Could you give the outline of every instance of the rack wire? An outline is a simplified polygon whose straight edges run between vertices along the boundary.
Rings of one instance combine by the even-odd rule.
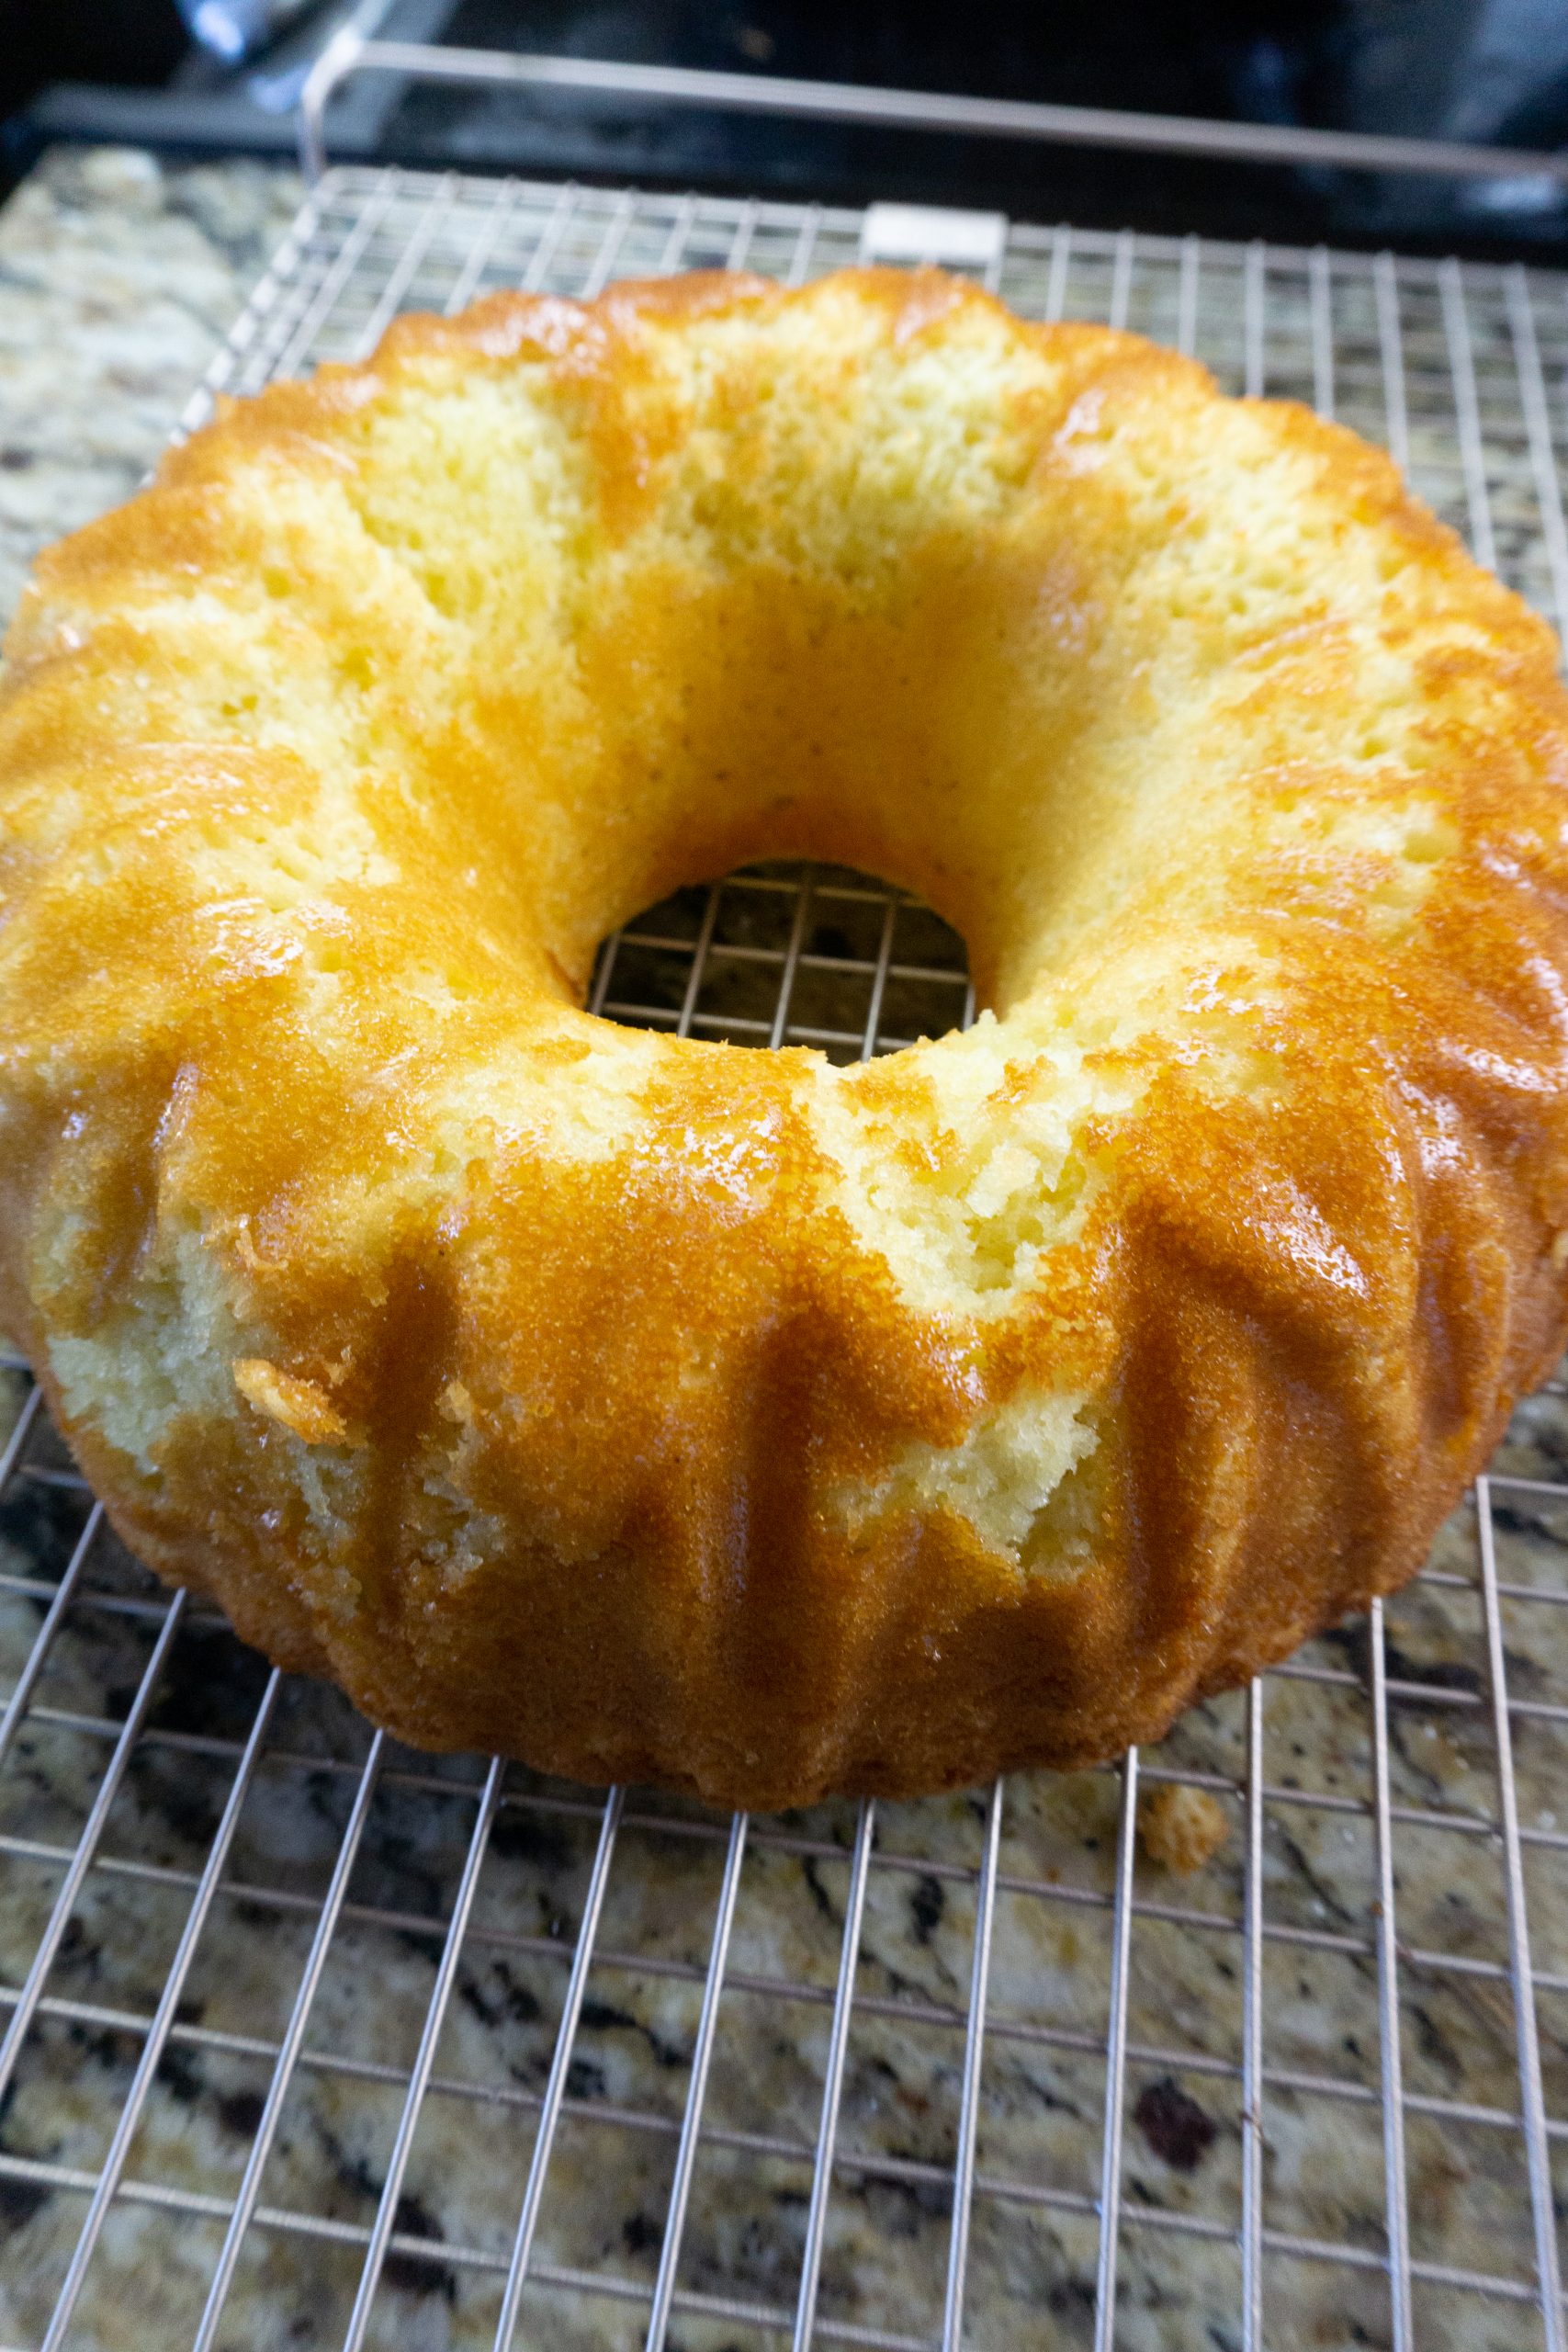
[[[1025,1776],[970,1795],[733,1821],[643,1792],[589,1792],[479,1758],[426,1759],[371,1733],[333,1691],[270,1672],[201,1604],[161,1590],[118,1547],[12,1358],[0,1476],[0,2339],[9,2346],[619,2346],[865,2347],[1438,2346],[1564,2347],[1557,2213],[1568,2172],[1568,1402],[1558,1386],[1521,1407],[1505,1447],[1408,1590],[1106,1772]],[[1198,352],[1233,389],[1303,397],[1386,443],[1429,501],[1561,627],[1568,616],[1568,548],[1558,473],[1568,426],[1568,281],[1534,270],[1003,226],[973,268],[1028,315],[1109,319]],[[866,249],[868,215],[823,208],[344,169],[314,190],[196,403],[367,347],[400,308],[454,309],[498,284],[592,293],[615,276],[742,263],[797,283]],[[605,944],[591,1000],[608,1017],[854,1058],[970,1016],[961,944],[916,901],[844,870],[773,865],[678,894]],[[1173,1790],[1213,1808],[1224,1842],[1190,1880],[1140,1851],[1139,1828]]]

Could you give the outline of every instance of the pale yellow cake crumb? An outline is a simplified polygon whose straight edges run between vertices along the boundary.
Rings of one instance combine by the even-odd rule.
[[[1225,1811],[1213,1794],[1183,1784],[1160,1786],[1142,1801],[1139,1826],[1144,1851],[1150,1860],[1186,1876],[1204,1867],[1226,1841],[1230,1828]]]

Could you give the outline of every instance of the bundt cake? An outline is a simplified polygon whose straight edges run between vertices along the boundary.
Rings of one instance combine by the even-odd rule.
[[[1386,458],[1294,405],[1222,398],[1201,368],[1124,333],[1031,323],[942,274],[859,271],[794,291],[724,273],[615,288],[592,303],[502,294],[455,320],[403,319],[371,359],[224,406],[135,500],[47,553],[13,630],[0,731],[0,1310],[123,1538],[164,1577],[209,1593],[273,1659],[336,1679],[371,1716],[421,1747],[492,1748],[587,1781],[649,1780],[747,1806],[964,1783],[1009,1767],[1102,1759],[1403,1578],[1563,1337],[1568,1216],[1568,708],[1548,630],[1405,492]],[[966,936],[982,1012],[968,1030],[851,1067],[618,1027],[582,1010],[597,942],[671,888],[774,854],[841,860],[919,891]]]

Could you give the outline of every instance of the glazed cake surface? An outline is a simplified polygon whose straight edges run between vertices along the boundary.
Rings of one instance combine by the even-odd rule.
[[[50,551],[12,634],[0,732],[0,1306],[121,1533],[161,1574],[210,1592],[275,1659],[336,1679],[373,1717],[423,1746],[491,1747],[586,1780],[654,1780],[753,1806],[844,1790],[906,1792],[1111,1754],[1414,1571],[1442,1516],[1563,1340],[1568,1216],[1568,713],[1549,632],[1404,492],[1383,456],[1293,405],[1222,399],[1198,366],[1107,329],[1032,326],[940,273],[846,272],[796,292],[724,274],[614,288],[592,303],[501,295],[454,321],[401,321],[370,361],[227,407],[131,503]],[[675,885],[781,854],[841,860],[917,889],[965,934],[983,1011],[972,1029],[852,1068],[617,1028],[581,1009],[597,941]]]

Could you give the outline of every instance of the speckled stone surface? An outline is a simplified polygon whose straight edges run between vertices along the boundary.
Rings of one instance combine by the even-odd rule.
[[[1430,1576],[1389,1606],[1390,1771],[1416,2343],[1514,2352],[1540,2343],[1477,1529],[1468,1505],[1443,1533]],[[1353,1624],[1308,1648],[1266,1691],[1263,1911],[1266,2340],[1276,2352],[1391,2343],[1368,1638]],[[148,157],[51,157],[0,217],[0,604],[7,609],[35,546],[130,491],[155,455],[296,199],[288,175],[242,164],[162,171]],[[193,2337],[353,1799],[369,1735],[335,1694],[286,1685],[68,2342],[85,2352],[163,2352]],[[40,2344],[266,1679],[217,1619],[193,1614],[175,1641],[0,2109],[0,2345]],[[972,2352],[1092,2343],[1119,1781],[1113,1773],[1022,1778],[1009,1786],[1002,1826],[964,2340]],[[475,1816],[481,1766],[392,1753],[367,1827],[218,2339],[231,2352],[342,2343]],[[513,1773],[491,1831],[367,2343],[401,2352],[457,2352],[491,2341],[597,1835],[592,1794]],[[1139,1860],[1131,1927],[1117,2342],[1138,2352],[1230,2352],[1240,2346],[1245,1706],[1238,1695],[1196,1711],[1143,1770],[1190,1776],[1217,1792],[1231,1835],[1190,1879]],[[671,1802],[631,1799],[621,1830],[540,2214],[517,2342],[599,2352],[642,2343],[682,2117],[728,1826]],[[870,1877],[825,2240],[818,2328],[941,2339],[984,1804],[969,1796],[882,1809]],[[704,2352],[788,2342],[811,2179],[854,1826],[846,1805],[754,1825],[741,1875],[669,2343]],[[107,1538],[95,1542],[0,1774],[0,1986],[22,1984],[156,1637],[164,1607],[149,1578]],[[1536,1998],[1559,2200],[1568,2194],[1568,1496],[1500,1487],[1494,1494]],[[41,1426],[0,1498],[0,1691],[20,1674],[86,1521],[89,1501]],[[1502,1462],[1514,1476],[1568,1481],[1568,1403],[1554,1392],[1521,1407]],[[0,1374],[0,1432],[20,1406],[20,1374]],[[1471,2292],[1446,2273],[1513,2283],[1514,2296]]]
[[[0,212],[0,613],[8,617],[36,548],[128,495],[152,461],[299,204],[295,175],[253,164],[168,167],[137,150],[51,152]]]
[[[1389,1606],[1390,1740],[1412,2254],[1419,2264],[1529,2280],[1531,2212],[1518,2105],[1497,1791],[1473,1521],[1467,1508],[1438,1545],[1438,1573]],[[1366,1633],[1352,1625],[1303,1654],[1333,1679],[1267,1684],[1264,1906],[1266,2222],[1272,2232],[1347,2250],[1349,2266],[1271,2252],[1264,2267],[1271,2346],[1388,2344],[1372,1771]],[[88,2347],[190,2343],[367,1749],[367,1730],[331,1691],[287,1685],[126,2170],[134,2190],[111,2211],[70,2341]],[[206,1615],[179,1633],[23,2052],[0,2132],[0,2340],[39,2343],[141,2045],[126,2025],[152,2014],[265,1679],[260,1663]],[[998,2352],[1090,2343],[1119,1784],[1107,1773],[1015,1780],[1004,1811],[964,2343]],[[393,1753],[374,1807],[261,2197],[316,2227],[253,2229],[219,2340],[237,2348],[341,2343],[476,1809],[479,1765]],[[591,1794],[513,1774],[491,1836],[368,2341],[437,2351],[491,2343],[599,1823]],[[1245,1714],[1238,1696],[1195,1711],[1143,1768],[1208,1777],[1233,1833],[1204,1871],[1185,1881],[1140,1860],[1131,1939],[1119,2344],[1198,2352],[1238,2344]],[[585,2347],[638,2344],[658,2256],[724,1858],[726,1824],[644,1796],[621,1831],[540,2219],[525,2341]],[[822,2274],[822,2314],[929,2343],[940,2335],[983,1805],[962,1796],[882,1810],[867,1900]],[[682,2290],[787,2312],[798,2272],[848,1877],[850,1807],[756,1823],[742,1875],[680,2273]],[[150,1651],[160,1612],[146,1577],[108,1541],[96,1545],[0,1781],[0,1979],[19,1985]],[[1568,1901],[1563,1725],[1537,1711],[1513,1723],[1549,2112],[1568,2122]],[[1495,1521],[1504,1601],[1510,1688],[1531,1709],[1568,1700],[1568,1500],[1497,1489]],[[88,1509],[46,1434],[0,1505],[0,1673],[18,1674]],[[1514,2352],[1540,2335],[1529,2303],[1481,2297],[1417,2275],[1418,2344]],[[1537,1479],[1568,1470],[1568,1415],[1553,1396],[1521,1408],[1505,1465]],[[770,2330],[678,2310],[671,2342],[695,2348],[772,2343]],[[610,2278],[613,2295],[562,2280]]]

